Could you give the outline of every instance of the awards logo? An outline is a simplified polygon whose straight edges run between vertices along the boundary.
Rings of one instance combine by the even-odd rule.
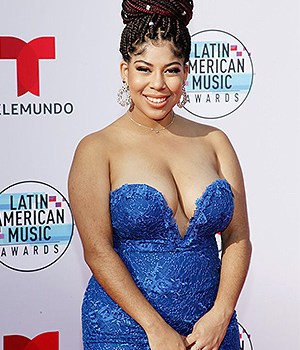
[[[252,60],[250,54],[242,42],[233,35],[221,30],[205,30],[192,35],[192,45],[189,66],[189,74],[186,86],[188,101],[184,108],[192,114],[198,117],[209,119],[214,119],[224,117],[230,114],[239,108],[244,102],[248,96],[252,86],[254,74]]]
[[[240,349],[243,350],[253,350],[253,345],[251,340],[251,336],[250,335],[243,326],[239,323],[238,326],[239,326],[240,338]]]
[[[35,181],[24,181],[12,185],[0,192],[0,262],[7,267],[17,271],[26,272],[38,271],[46,268],[53,264],[65,253],[69,246],[73,234],[74,222],[70,207],[68,202],[63,194],[52,186],[43,182]]]

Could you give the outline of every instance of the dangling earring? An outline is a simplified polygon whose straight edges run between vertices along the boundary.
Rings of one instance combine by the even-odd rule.
[[[188,97],[187,96],[186,88],[185,87],[185,83],[183,83],[182,88],[182,92],[181,97],[177,104],[177,105],[179,108],[183,108],[187,102]]]
[[[129,87],[125,81],[124,80],[122,86],[119,90],[117,96],[117,102],[123,107],[130,106],[132,102],[130,94]]]

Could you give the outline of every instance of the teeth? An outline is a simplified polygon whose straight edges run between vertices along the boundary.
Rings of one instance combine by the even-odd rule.
[[[165,101],[166,101],[167,98],[166,97],[164,98],[159,98],[147,97],[148,100],[154,103],[161,103]]]

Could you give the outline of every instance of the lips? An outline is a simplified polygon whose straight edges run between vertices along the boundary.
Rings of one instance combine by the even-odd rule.
[[[167,97],[155,97],[145,96],[147,100],[148,100],[153,103],[157,103],[157,104],[165,102],[167,99]]]

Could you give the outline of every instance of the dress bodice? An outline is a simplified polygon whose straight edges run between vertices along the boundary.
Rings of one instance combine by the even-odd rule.
[[[218,179],[208,185],[202,195],[196,199],[194,215],[190,218],[188,227],[184,236],[180,235],[172,210],[169,206],[163,194],[152,186],[145,184],[125,184],[110,193],[110,205],[112,224],[114,232],[114,241],[116,246],[127,242],[131,247],[135,246],[141,249],[152,243],[159,249],[160,242],[166,250],[166,244],[171,248],[187,246],[198,244],[206,238],[224,230],[228,225],[232,217],[234,208],[233,195],[230,185],[225,179]]]

